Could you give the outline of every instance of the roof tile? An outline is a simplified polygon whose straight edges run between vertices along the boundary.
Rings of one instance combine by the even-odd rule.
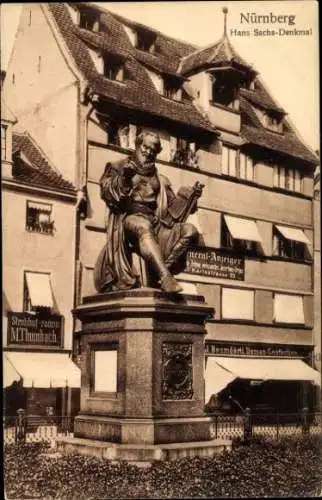
[[[28,133],[19,134],[14,132],[13,135],[13,144],[12,149],[14,158],[13,175],[14,179],[21,182],[38,186],[51,189],[54,189],[72,194],[76,193],[75,188],[70,181],[63,178],[61,174],[54,170]],[[22,152],[30,164],[26,163],[22,158],[19,162],[15,155]]]

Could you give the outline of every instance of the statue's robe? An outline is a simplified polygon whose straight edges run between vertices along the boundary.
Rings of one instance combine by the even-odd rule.
[[[115,164],[108,163],[100,180],[101,196],[109,208],[106,230],[107,234],[107,242],[100,253],[94,269],[94,282],[96,289],[100,292],[133,288],[140,285],[140,279],[133,269],[131,255],[134,250],[126,239],[124,227],[124,220],[129,214],[126,208],[127,203],[131,197],[131,189],[124,187],[121,173],[123,168],[130,161],[135,164],[135,159],[128,158]],[[160,185],[153,217],[145,213],[137,213],[143,217],[147,217],[153,223],[153,234],[158,243],[165,263],[181,236],[180,209],[173,208],[186,204],[187,191],[183,191],[181,196],[176,196],[171,188],[170,181],[155,170]],[[191,212],[196,211],[196,202]]]

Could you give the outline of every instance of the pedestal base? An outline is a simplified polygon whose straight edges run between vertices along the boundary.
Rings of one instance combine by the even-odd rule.
[[[204,339],[206,334],[205,321],[213,315],[213,309],[206,304],[203,296],[171,294],[151,289],[137,289],[83,298],[83,303],[75,310],[75,314],[82,322],[82,329],[79,333],[82,357],[81,411],[75,420],[74,439],[60,441],[64,450],[99,456],[116,460],[126,460],[138,462],[176,458],[183,456],[208,456],[223,449],[223,444],[211,440],[211,419],[204,414]],[[109,372],[109,366],[115,367]]]
[[[114,461],[125,461],[138,466],[146,467],[150,465],[155,461],[168,460],[172,460],[189,457],[211,457],[224,451],[230,451],[232,445],[230,440],[217,439],[208,441],[164,444],[163,445],[123,444],[109,443],[90,439],[72,438],[61,438],[57,443],[58,449],[67,454],[75,453],[80,455],[93,456]]]
[[[211,418],[207,417],[193,417],[152,419],[116,418],[104,416],[90,415],[78,415],[75,420],[74,429],[75,437],[92,439],[100,441],[108,441],[116,443],[131,444],[159,444],[201,441],[207,441],[211,438],[210,431]]]

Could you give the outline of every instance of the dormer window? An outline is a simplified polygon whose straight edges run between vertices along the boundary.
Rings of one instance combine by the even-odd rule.
[[[240,85],[240,88],[247,90],[255,90],[255,83],[254,79],[246,79],[242,81]]]
[[[217,104],[237,110],[239,109],[238,89],[237,86],[226,77],[219,74],[214,77],[212,89],[212,103]]]
[[[104,59],[104,76],[110,80],[121,82],[124,81],[124,66],[122,61],[118,60],[117,59],[110,56],[109,56]]]
[[[269,112],[265,112],[263,122],[264,120],[264,125],[266,128],[276,132],[282,133],[283,131],[283,125],[281,119],[281,117],[276,114],[271,113]]]
[[[143,31],[137,31],[136,38],[136,48],[139,50],[152,53],[153,55],[155,52],[155,45],[156,35],[153,33],[151,33]]]
[[[90,31],[97,32],[99,31],[99,16],[96,12],[84,11],[80,11],[79,18],[79,27]]]
[[[179,101],[183,100],[182,99],[182,90],[180,85],[181,84],[176,81],[170,78],[164,78],[164,80],[163,95],[168,98],[171,99]]]

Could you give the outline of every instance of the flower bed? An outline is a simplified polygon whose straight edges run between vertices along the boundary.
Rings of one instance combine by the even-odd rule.
[[[151,498],[232,497],[291,496],[295,497],[316,496],[321,492],[322,441],[317,439],[304,441],[288,438],[276,443],[261,439],[254,440],[248,445],[236,442],[233,450],[210,459],[190,458],[168,462],[157,462],[147,469],[141,469],[125,463],[114,464],[107,460],[78,456],[62,456],[54,453],[44,444],[30,444],[19,447],[12,445],[5,447],[5,461],[4,466],[6,494],[8,499],[55,498],[70,500],[74,499]]]

